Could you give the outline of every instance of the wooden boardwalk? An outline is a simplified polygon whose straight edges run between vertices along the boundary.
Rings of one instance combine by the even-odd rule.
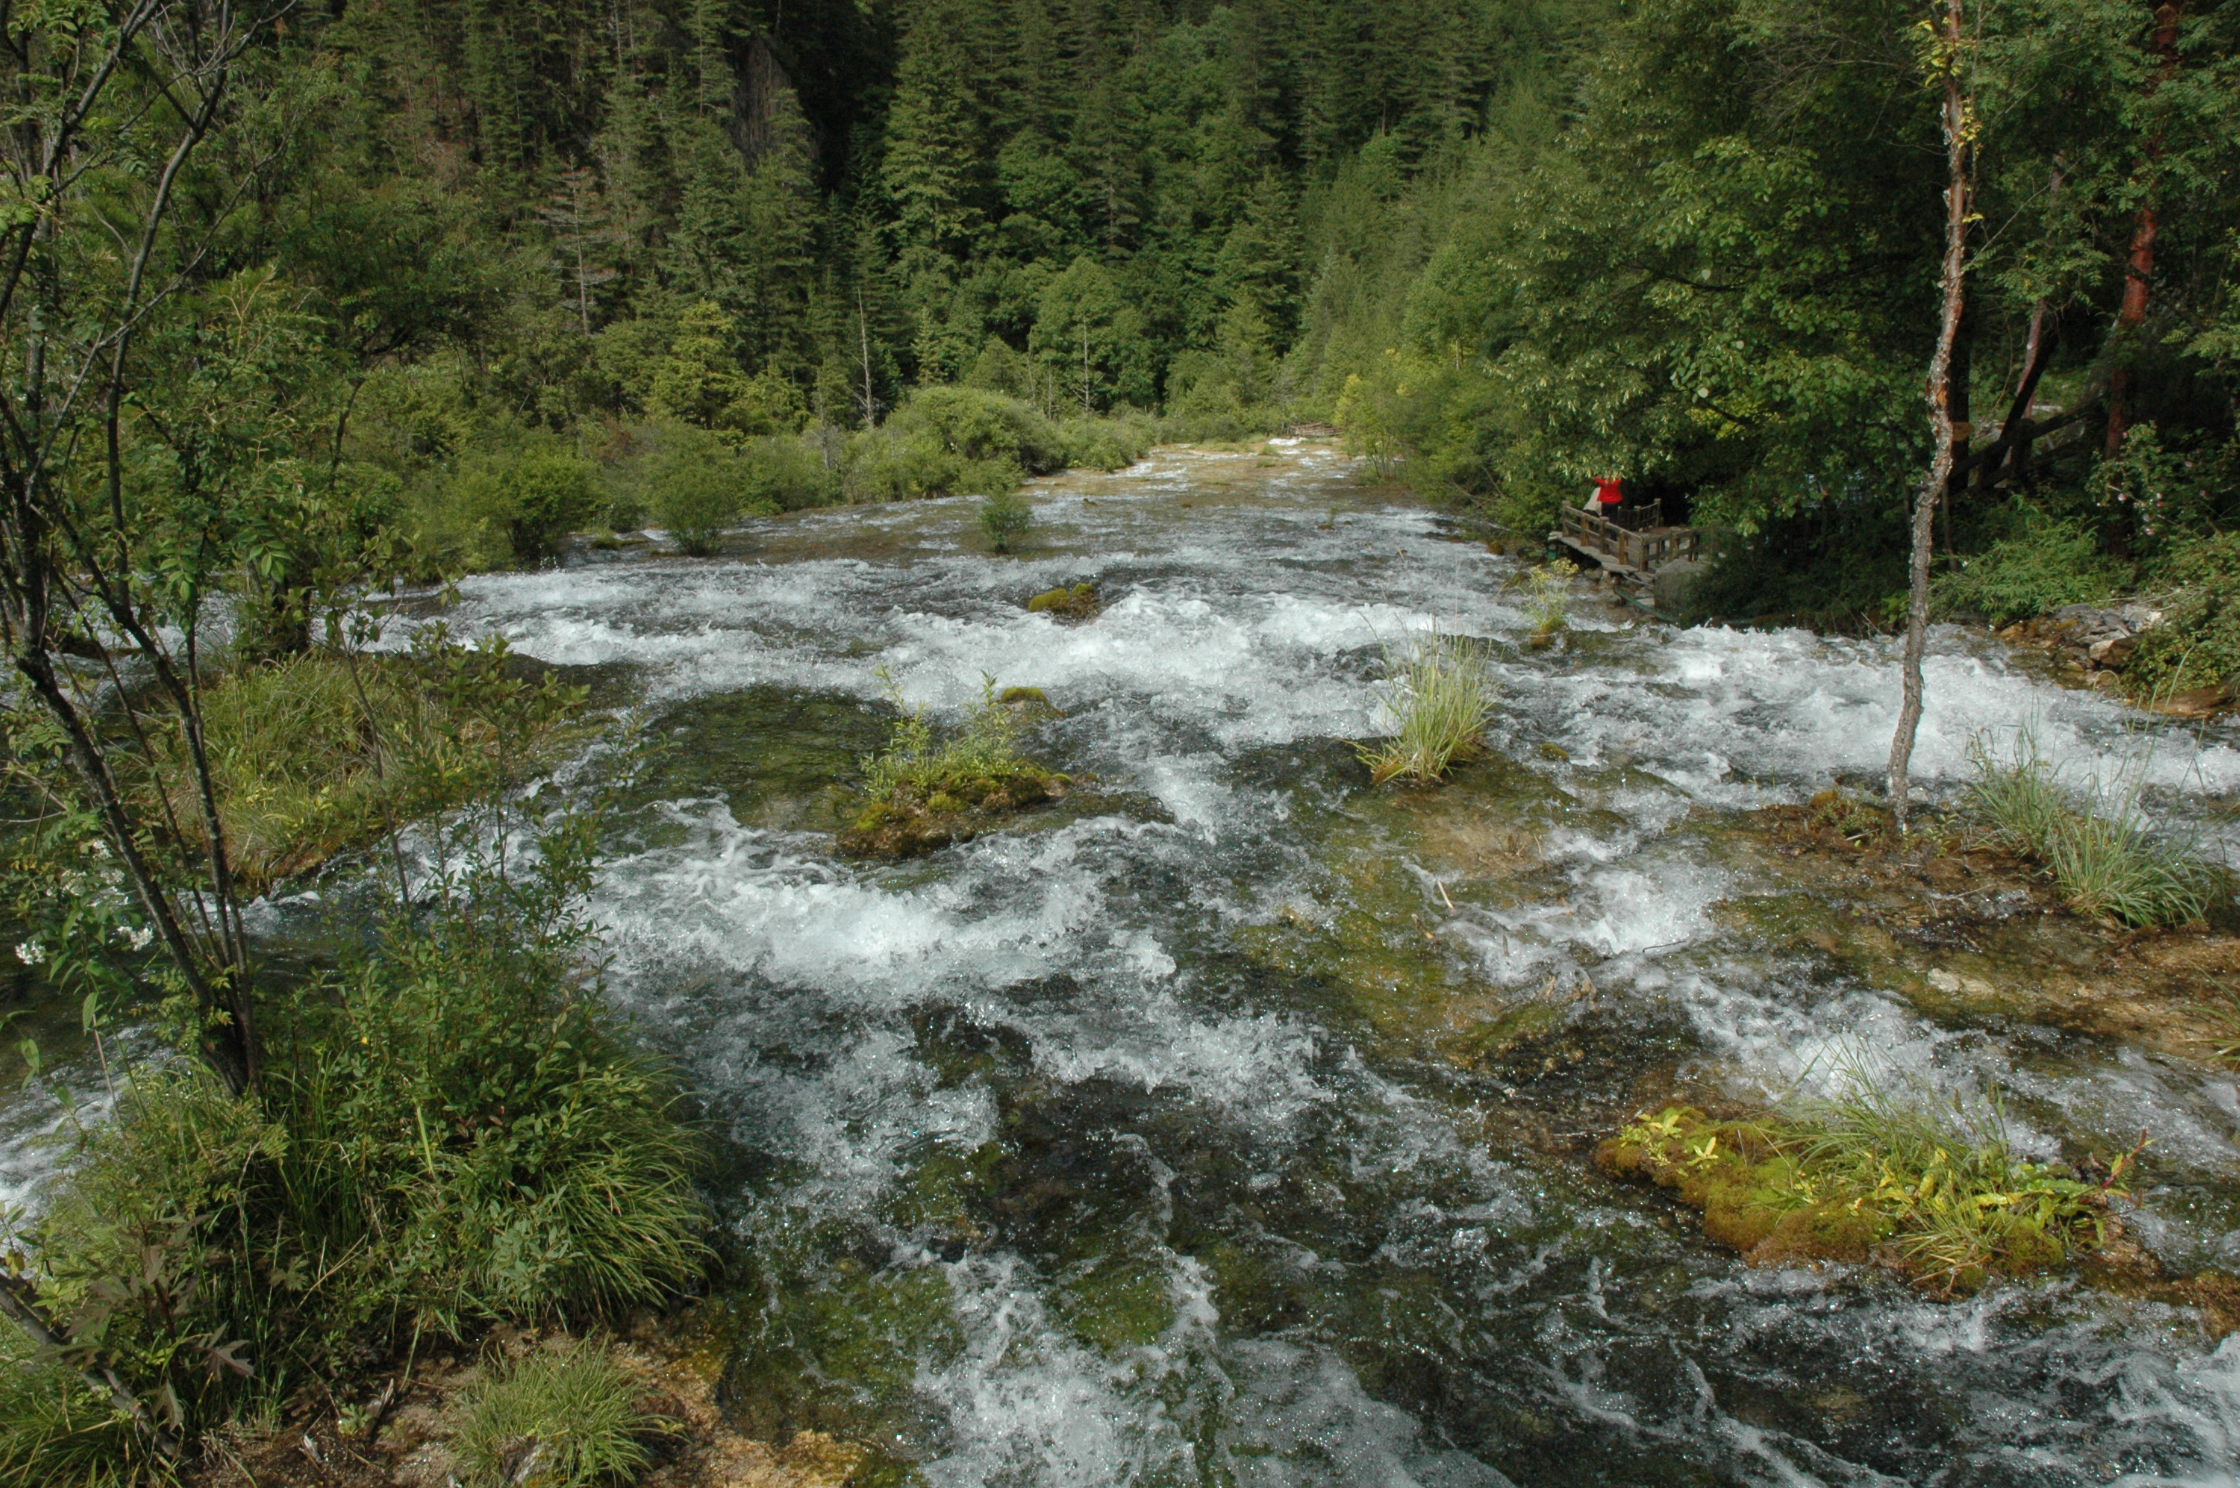
[[[1663,525],[1660,501],[1623,510],[1618,521],[1568,505],[1562,511],[1559,529],[1549,534],[1550,541],[1568,547],[1585,560],[1620,579],[1648,583],[1657,569],[1672,561],[1699,556],[1699,534],[1691,527]]]

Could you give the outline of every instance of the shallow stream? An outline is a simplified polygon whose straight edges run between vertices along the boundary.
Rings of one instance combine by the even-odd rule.
[[[1882,1273],[1748,1269],[1662,1194],[1601,1177],[1587,1153],[1641,1102],[1691,1090],[1749,1098],[1827,1083],[1864,1061],[1925,1089],[2000,1084],[2026,1147],[2109,1156],[2154,1133],[2135,1229],[2175,1268],[2240,1267],[2240,1098],[2229,1070],[2015,1020],[1921,1011],[1889,981],[1791,931],[1825,907],[1752,844],[1742,814],[1879,772],[1897,695],[1889,646],[1788,632],[1678,631],[1586,601],[1558,645],[1526,649],[1515,566],[1420,505],[1364,487],[1331,446],[1281,442],[1272,453],[1162,452],[1127,473],[1041,482],[1024,552],[987,555],[965,501],[799,514],[754,525],[730,560],[624,559],[466,583],[455,630],[502,630],[525,655],[625,677],[666,748],[622,817],[595,907],[614,955],[610,987],[685,1068],[736,1151],[721,1186],[740,1249],[727,1399],[749,1431],[829,1430],[876,1448],[874,1480],[939,1485],[1327,1485],[2232,1483],[2240,1455],[2240,1337],[2214,1346],[2194,1313],[2049,1278],[1938,1304]],[[1082,783],[1063,805],[921,860],[878,866],[836,856],[834,793],[883,734],[885,690],[955,720],[987,676],[1043,689],[1062,715],[1037,726],[1033,752]],[[1937,634],[1919,762],[1934,797],[1958,790],[1973,735],[2028,723],[2072,770],[2145,769],[2159,805],[2229,843],[2240,737],[2158,725],[2148,758],[2134,717],[2101,696],[2061,690],[1980,637]],[[1502,687],[1495,756],[1440,793],[1373,791],[1344,741],[1375,731],[1383,650],[1428,627],[1487,639]],[[1085,578],[1102,585],[1103,613],[1075,624],[1024,611],[1029,594]]]

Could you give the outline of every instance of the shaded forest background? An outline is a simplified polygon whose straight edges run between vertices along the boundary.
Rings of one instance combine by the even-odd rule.
[[[147,386],[125,431],[175,480],[182,439],[154,410],[222,400],[238,509],[282,491],[295,515],[266,523],[277,649],[300,642],[311,575],[393,568],[428,577],[547,557],[570,529],[663,525],[704,547],[737,511],[997,487],[1063,463],[1122,464],[1155,437],[1228,439],[1328,419],[1386,472],[1476,508],[1528,539],[1603,471],[1726,537],[1702,611],[1875,626],[1896,617],[1906,495],[1928,458],[1919,393],[1935,328],[1943,156],[1921,13],[1895,0],[1625,0],[1331,4],[1307,0],[323,0],[289,9],[251,57],[177,207],[181,242],[207,243],[140,349]],[[2216,0],[2002,0],[1969,12],[1977,217],[1954,397],[1965,441],[1940,534],[1948,605],[2001,620],[2143,584],[2240,580],[2240,554],[2214,541],[2234,514],[2240,354],[2240,7]],[[2187,661],[2189,680],[2240,670],[2240,618],[2226,655]]]

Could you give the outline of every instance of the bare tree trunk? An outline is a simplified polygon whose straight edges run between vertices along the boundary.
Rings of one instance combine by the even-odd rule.
[[[859,398],[863,426],[868,429],[875,424],[877,411],[873,375],[873,366],[868,337],[867,318],[860,283],[856,292],[859,328],[859,347],[861,363],[862,387]]]
[[[1954,353],[1964,311],[1968,229],[1971,218],[1972,139],[1975,123],[1963,76],[1964,0],[1945,0],[1936,56],[1943,87],[1942,127],[1948,163],[1946,238],[1941,277],[1942,301],[1939,333],[1927,378],[1927,398],[1932,427],[1932,467],[1916,495],[1911,525],[1908,614],[1902,661],[1902,702],[1889,757],[1888,789],[1895,822],[1901,832],[1906,829],[1910,790],[1910,762],[1923,710],[1923,663],[1929,607],[1930,561],[1936,508],[1950,481],[1955,459],[1952,376]]]

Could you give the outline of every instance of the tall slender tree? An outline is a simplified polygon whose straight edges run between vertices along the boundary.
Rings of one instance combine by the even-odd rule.
[[[1978,126],[1968,80],[1969,39],[1962,0],[1944,0],[1939,17],[1922,25],[1924,67],[1941,91],[1940,124],[1946,159],[1945,218],[1938,329],[1925,386],[1933,448],[1929,473],[1915,494],[1910,525],[1908,612],[1901,661],[1901,704],[1888,763],[1888,794],[1897,827],[1907,828],[1911,788],[1910,767],[1924,705],[1924,660],[1930,605],[1931,554],[1936,510],[1949,488],[1955,460],[1954,361],[1965,312],[1970,228],[1974,220],[1973,161]]]

